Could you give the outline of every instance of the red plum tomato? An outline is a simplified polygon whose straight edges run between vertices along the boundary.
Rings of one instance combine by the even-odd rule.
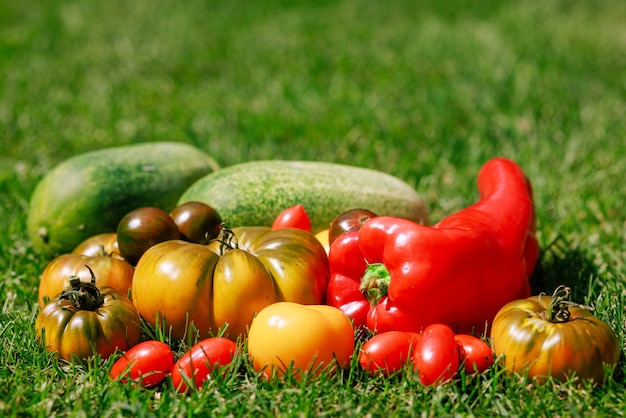
[[[459,352],[459,346],[454,337],[455,335],[453,331],[449,326],[442,324],[433,324],[426,327],[422,333],[421,337],[415,348],[413,356],[414,368],[417,370],[420,382],[426,386],[445,383],[453,378],[456,374],[460,365]]]
[[[411,360],[413,352],[420,338],[420,334],[415,332],[389,331],[375,335],[363,344],[360,351],[359,358],[359,362],[362,368],[370,374],[380,374],[388,376],[397,372],[403,368]]]
[[[174,364],[174,354],[169,345],[160,341],[154,340],[147,340],[136,345],[127,351],[118,359],[115,362],[109,373],[110,378],[114,380],[118,380],[126,383],[129,377],[132,381],[146,388],[151,388],[157,385],[163,381],[169,373]]]
[[[467,334],[458,334],[454,337],[460,347],[461,362],[467,374],[481,373],[489,369],[494,364],[494,356],[491,347],[483,340],[475,336]]]
[[[180,393],[187,393],[192,389],[201,389],[205,381],[209,380],[214,371],[228,366],[232,363],[237,350],[237,346],[235,342],[226,338],[220,337],[210,337],[197,343],[188,350],[183,355],[174,365],[171,372],[172,383],[175,389]]]

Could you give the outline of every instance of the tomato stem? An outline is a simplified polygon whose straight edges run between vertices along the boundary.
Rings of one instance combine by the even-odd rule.
[[[390,281],[390,274],[386,267],[381,263],[374,263],[368,265],[361,279],[360,285],[359,289],[364,295],[371,305],[377,304],[381,298],[387,295]]]
[[[213,240],[220,243],[219,255],[222,255],[228,251],[232,249],[238,249],[238,242],[236,237],[233,231],[225,227],[225,222],[220,223],[220,231],[218,236]]]
[[[545,313],[546,319],[551,322],[567,322],[570,318],[569,306],[574,306],[590,310],[594,310],[592,307],[578,304],[570,301],[571,288],[561,285],[555,289]]]
[[[73,306],[79,310],[86,310],[95,311],[103,304],[103,298],[95,283],[96,279],[93,271],[88,265],[84,266],[88,269],[91,275],[91,282],[84,282],[80,280],[79,276],[73,275],[69,277],[69,287],[64,290],[59,297],[60,302],[61,301],[65,300],[70,302]]]

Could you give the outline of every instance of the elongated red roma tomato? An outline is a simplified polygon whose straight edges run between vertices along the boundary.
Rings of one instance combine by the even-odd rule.
[[[415,348],[420,338],[420,334],[413,332],[391,331],[375,335],[362,345],[359,356],[359,362],[362,368],[371,374],[381,374],[388,376],[401,370],[411,359]]]
[[[443,324],[434,324],[425,328],[415,349],[413,357],[414,367],[417,369],[420,381],[424,385],[442,384],[452,379],[456,374],[458,370],[460,362],[459,357],[459,346],[454,337],[454,333],[451,328]]]
[[[484,341],[474,335],[466,334],[456,334],[455,339],[461,348],[460,352],[462,365],[464,367],[466,374],[481,373],[489,369],[494,364],[494,356],[491,347]]]
[[[174,354],[169,345],[160,341],[152,340],[147,340],[136,345],[124,353],[114,364],[110,371],[109,375],[111,379],[126,382],[128,378],[146,388],[154,387],[163,381],[169,373],[174,363]]]
[[[172,369],[171,375],[174,388],[181,393],[187,393],[194,389],[201,389],[205,381],[211,378],[212,373],[217,369],[228,366],[233,362],[237,350],[237,346],[235,342],[226,338],[218,337],[210,337],[197,343],[188,350],[175,364]]]

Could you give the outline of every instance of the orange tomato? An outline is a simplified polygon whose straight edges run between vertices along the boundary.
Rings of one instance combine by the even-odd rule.
[[[107,255],[88,256],[80,254],[68,253],[56,257],[47,264],[41,276],[38,291],[38,304],[44,308],[46,299],[51,300],[62,292],[69,284],[69,277],[78,276],[84,282],[91,282],[91,274],[86,266],[91,268],[96,278],[96,285],[100,287],[107,286],[113,288],[122,295],[129,296],[133,279],[134,269],[127,261]]]
[[[322,372],[331,372],[338,367],[347,367],[354,350],[354,336],[351,322],[343,312],[336,308],[325,305],[305,305],[289,302],[279,302],[262,309],[252,322],[248,336],[248,352],[252,360],[254,369],[269,378],[283,376],[289,371],[298,379],[310,374],[316,375]]]

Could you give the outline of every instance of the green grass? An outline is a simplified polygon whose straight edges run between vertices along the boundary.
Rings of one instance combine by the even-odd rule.
[[[240,2],[147,0],[97,2],[36,0],[28,2],[3,2],[0,9],[0,280],[0,415],[9,416],[193,416],[199,414],[277,416],[423,416],[618,416],[626,413],[624,382],[626,366],[622,359],[612,380],[602,387],[580,387],[571,382],[532,386],[495,368],[483,376],[467,377],[442,387],[423,388],[410,376],[387,379],[368,378],[354,366],[344,373],[305,384],[265,382],[250,371],[244,358],[235,373],[209,383],[202,394],[178,396],[166,385],[150,392],[107,381],[108,361],[85,367],[64,365],[38,347],[34,333],[37,279],[47,261],[34,252],[25,231],[29,196],[38,180],[51,168],[71,155],[93,149],[142,141],[176,140],[196,144],[225,165],[256,159],[305,159],[331,161],[379,169],[403,178],[424,195],[434,221],[475,201],[475,176],[482,163],[498,154],[516,159],[533,182],[542,259],[532,283],[535,291],[551,291],[557,283],[573,286],[575,300],[596,306],[596,314],[616,329],[623,349],[626,339],[625,251],[626,137],[626,2],[605,0],[500,2],[440,1],[402,1]]]

